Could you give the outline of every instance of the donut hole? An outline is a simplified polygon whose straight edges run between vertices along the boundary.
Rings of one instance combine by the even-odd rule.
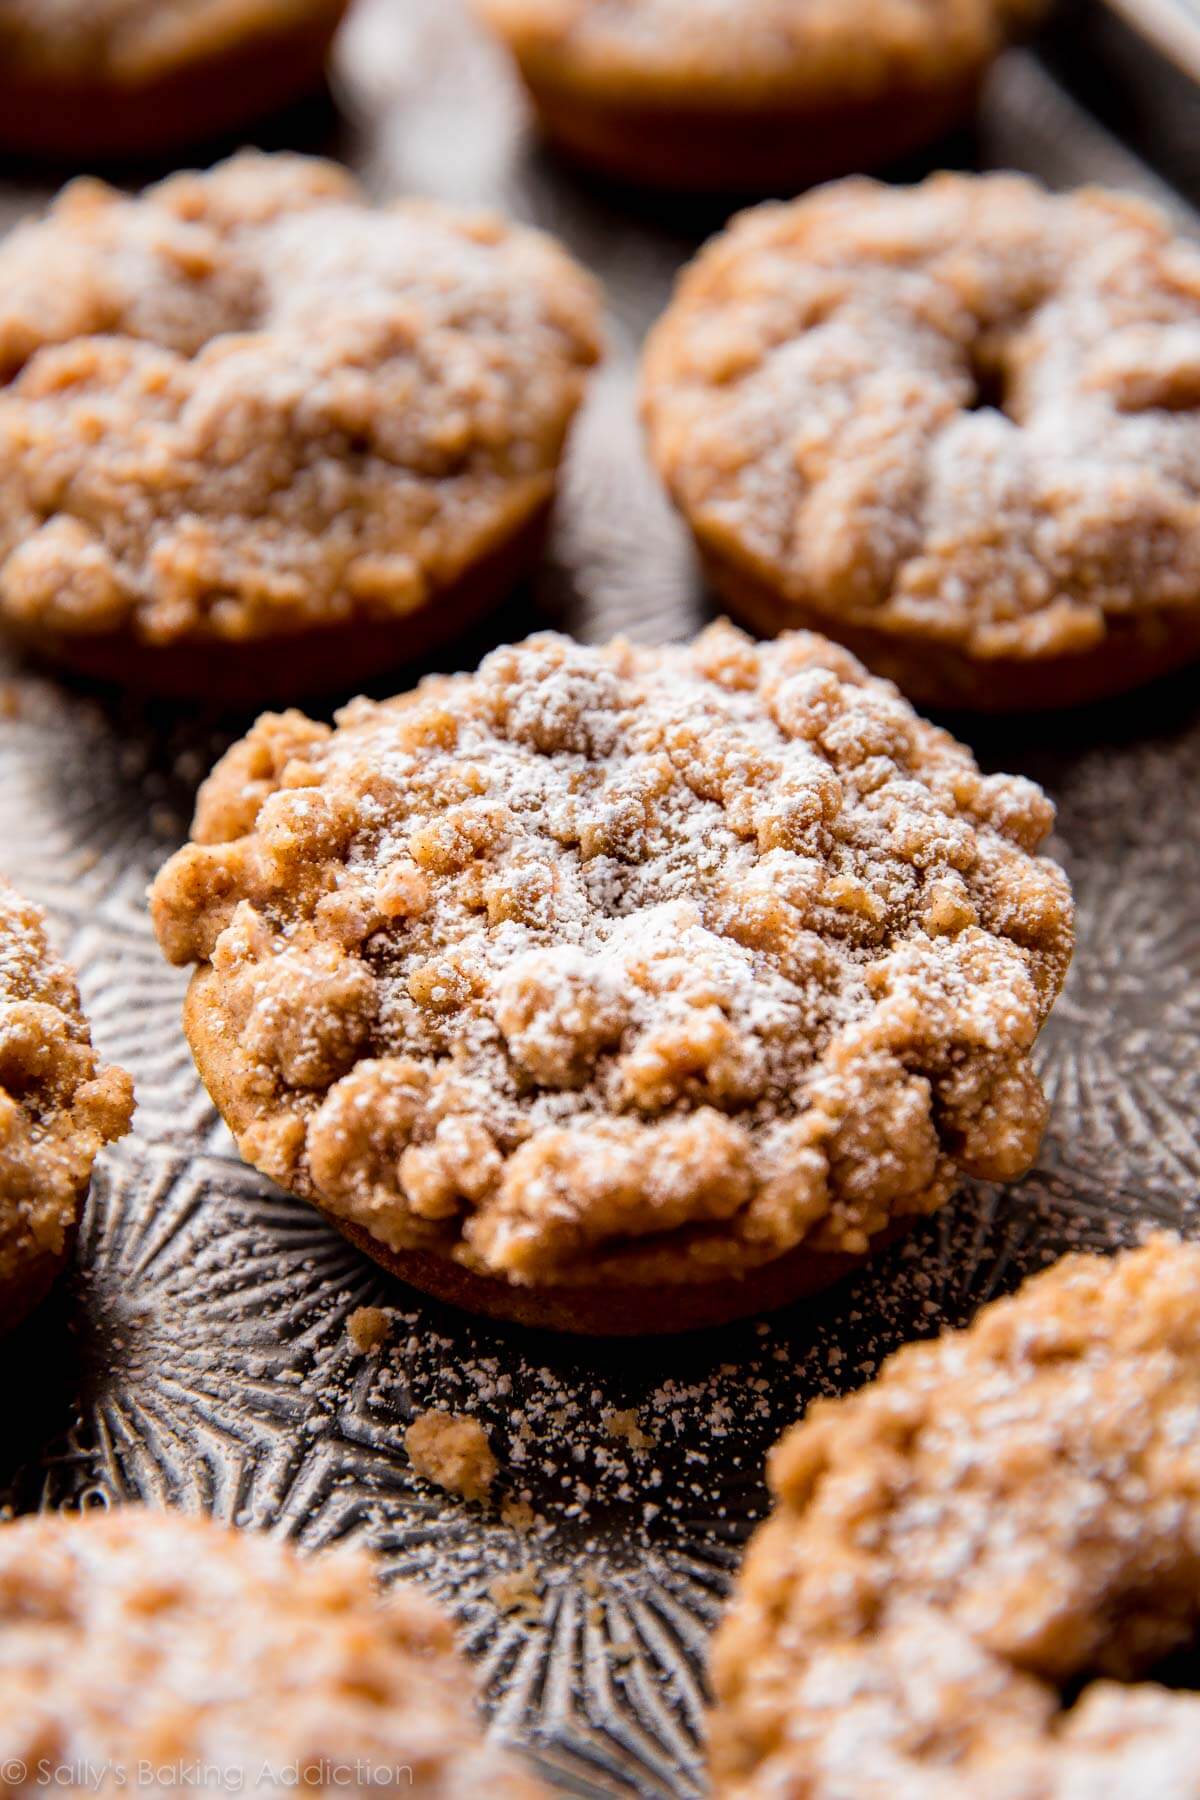
[[[1097,1680],[1132,1685],[1151,1685],[1179,1692],[1200,1692],[1200,1628],[1194,1625],[1172,1648],[1130,1667],[1123,1659],[1120,1667],[1091,1665],[1061,1683],[1059,1690],[1063,1713],[1070,1712]]]
[[[1143,1680],[1176,1691],[1191,1691],[1200,1692],[1200,1633],[1187,1642],[1147,1669]]]
[[[978,341],[972,348],[968,368],[968,376],[972,386],[972,392],[964,407],[964,411],[975,412],[989,410],[1008,413],[1009,386],[1008,373],[1002,356],[996,346],[985,341]]]

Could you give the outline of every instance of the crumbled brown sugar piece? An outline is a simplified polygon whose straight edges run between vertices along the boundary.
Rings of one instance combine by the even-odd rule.
[[[747,1800],[788,1792],[818,1800],[887,1794],[945,1800],[971,1793],[1008,1800],[1062,1800],[1145,1793],[1194,1797],[1200,1758],[1200,1699],[1143,1682],[1161,1660],[1195,1640],[1200,1597],[1200,1247],[1161,1236],[1112,1260],[1074,1255],[981,1314],[971,1329],[900,1350],[873,1383],[849,1398],[819,1402],[774,1451],[769,1469],[777,1508],[754,1541],[713,1657],[717,1701],[712,1733],[718,1793]]]
[[[193,840],[159,875],[151,900],[160,941],[172,961],[201,963],[188,1000],[188,1034],[250,1161],[393,1247],[432,1247],[512,1281],[698,1280],[756,1266],[802,1241],[859,1252],[890,1219],[937,1207],[963,1169],[1002,1180],[1025,1170],[1040,1140],[1045,1108],[1028,1054],[1070,960],[1073,909],[1062,871],[1033,854],[1051,826],[1051,805],[1028,781],[980,774],[968,752],[828,642],[802,633],[762,646],[721,625],[686,647],[588,649],[551,635],[493,653],[476,674],[432,681],[391,703],[353,702],[332,731],[295,713],[265,717],[217,768],[200,795]]]
[[[525,1563],[516,1569],[497,1576],[488,1586],[488,1593],[500,1612],[512,1616],[523,1624],[538,1624],[543,1614],[543,1592],[537,1568],[533,1563]]]
[[[498,1465],[483,1428],[476,1419],[431,1409],[417,1416],[405,1431],[405,1446],[412,1464],[420,1475],[447,1491],[470,1501],[481,1502],[487,1499],[498,1472]]]
[[[725,0],[475,0],[481,15],[534,67],[544,64],[588,90],[611,90],[627,100],[724,101],[728,106],[766,104],[800,95],[830,104],[841,96],[857,101],[887,87],[949,81],[1000,48],[1014,27],[1041,9],[1031,0],[815,0],[740,0],[735,8]]]
[[[58,77],[104,74],[111,81],[135,85],[153,80],[196,59],[212,57],[221,47],[235,47],[263,32],[274,34],[290,24],[298,25],[327,9],[327,0],[5,0],[0,7],[0,54],[7,63]]]
[[[206,1521],[124,1507],[108,1514],[23,1519],[0,1528],[0,1629],[4,1641],[0,1717],[6,1782],[22,1762],[29,1771],[5,1792],[30,1797],[47,1784],[38,1771],[87,1767],[112,1770],[113,1785],[134,1788],[146,1763],[179,1770],[174,1786],[192,1783],[223,1791],[394,1790],[440,1800],[489,1792],[514,1800],[532,1800],[542,1790],[499,1751],[483,1743],[468,1673],[455,1651],[450,1623],[412,1587],[397,1583],[381,1598],[372,1561],[345,1550],[309,1559],[267,1535],[233,1531]]]
[[[1036,660],[1093,652],[1115,625],[1147,613],[1195,617],[1200,595],[1200,253],[1143,201],[1094,189],[1053,196],[1022,177],[940,175],[909,189],[853,180],[744,215],[700,254],[652,337],[644,370],[644,407],[658,466],[707,553],[777,595],[782,624],[790,607],[832,623],[960,649],[975,658]]]
[[[367,1354],[379,1348],[387,1339],[390,1329],[390,1319],[386,1311],[378,1307],[358,1307],[347,1318],[347,1332],[356,1350],[362,1354]]]
[[[424,606],[538,514],[551,496],[565,435],[598,349],[596,288],[549,238],[489,216],[413,200],[372,208],[347,173],[329,162],[245,153],[204,174],[179,174],[131,199],[93,180],[71,183],[45,218],[19,226],[0,247],[0,614],[17,629],[87,637],[125,631],[156,647],[195,637],[241,642],[358,620],[399,619]]]
[[[22,1312],[22,1287],[65,1251],[99,1149],[126,1132],[133,1110],[132,1082],[123,1070],[103,1066],[93,1049],[72,974],[49,947],[43,915],[0,878],[0,1322]]]
[[[604,1414],[602,1422],[605,1430],[609,1435],[623,1441],[635,1452],[642,1453],[654,1448],[656,1439],[642,1427],[636,1409],[611,1409]]]
[[[522,1535],[528,1534],[537,1522],[537,1516],[530,1501],[523,1497],[515,1497],[510,1495],[501,1503],[500,1514],[502,1523]]]

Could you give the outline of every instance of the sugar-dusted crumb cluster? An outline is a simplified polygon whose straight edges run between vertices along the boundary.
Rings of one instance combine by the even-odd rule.
[[[100,1148],[125,1133],[133,1110],[132,1082],[123,1070],[103,1066],[93,1049],[73,977],[49,946],[41,913],[0,879],[0,1319],[21,1312],[21,1287],[62,1254]]]
[[[412,1465],[418,1474],[446,1491],[479,1503],[487,1499],[498,1472],[498,1465],[483,1427],[476,1419],[437,1409],[433,1409],[417,1414],[405,1432],[405,1446]]]
[[[333,730],[295,713],[264,717],[218,767],[200,795],[192,842],[160,873],[151,901],[161,944],[174,962],[197,962],[186,1022],[202,1070],[252,1163],[393,1247],[432,1248],[514,1281],[703,1279],[754,1266],[802,1242],[859,1252],[892,1217],[936,1208],[963,1169],[1000,1180],[1024,1171],[1039,1143],[1045,1107],[1028,1055],[1072,950],[1072,907],[1063,872],[1034,854],[1053,820],[1049,801],[1027,780],[981,775],[968,752],[826,641],[803,633],[762,646],[721,625],[688,647],[588,649],[549,634],[491,654],[476,675],[434,680],[387,704],[354,701]]]
[[[1140,201],[1090,190],[1055,197],[1023,178],[942,176],[899,190],[856,180],[744,215],[690,267],[648,350],[643,398],[657,463],[706,551],[778,595],[782,623],[791,605],[805,615],[955,648],[978,658],[1041,658],[1092,651],[1116,623],[1144,615],[1195,616],[1200,609],[1200,251],[1175,236],[1165,216]]]
[[[1200,1760],[1200,1699],[1140,1680],[1196,1636],[1200,1596],[1200,1247],[1161,1236],[1112,1260],[1074,1255],[982,1313],[971,1329],[900,1350],[874,1383],[849,1398],[818,1402],[773,1453],[770,1470],[777,1510],[753,1542],[732,1608],[716,1642],[713,1743],[718,1792],[728,1797],[890,1795],[932,1800],[971,1793],[1022,1800],[1145,1793],[1192,1796]]]
[[[515,1569],[503,1572],[495,1577],[487,1586],[488,1596],[501,1614],[525,1626],[537,1626],[543,1617],[545,1595],[537,1566],[531,1562],[526,1562]]]
[[[643,100],[738,105],[809,101],[817,106],[858,102],[894,88],[949,84],[976,70],[1002,46],[1012,29],[1041,10],[1037,0],[802,0],[739,0],[735,7],[726,0],[476,0],[477,9],[534,73],[546,72],[585,91],[610,91],[628,102]]]
[[[0,9],[0,51],[5,67],[36,71],[41,77],[107,79],[134,85],[158,79],[198,60],[293,25],[300,29],[310,19],[330,16],[332,0],[190,0],[5,0]]]
[[[0,617],[22,630],[86,636],[126,631],[155,646],[195,637],[240,641],[354,620],[400,618],[425,605],[539,512],[551,495],[565,434],[598,349],[596,292],[591,279],[542,234],[420,200],[374,209],[341,168],[299,157],[241,154],[204,175],[179,174],[133,199],[91,180],[71,184],[44,219],[19,226],[0,247],[0,526]]]
[[[6,1782],[21,1762],[29,1774],[4,1791],[19,1795],[39,1792],[38,1768],[122,1768],[128,1788],[137,1787],[139,1765],[188,1770],[195,1785],[228,1791],[397,1791],[437,1800],[487,1793],[513,1800],[531,1800],[540,1790],[498,1751],[483,1745],[468,1676],[454,1650],[450,1623],[413,1589],[398,1585],[379,1596],[371,1563],[355,1552],[305,1558],[275,1539],[180,1516],[123,1508],[113,1513],[20,1520],[0,1529],[0,1626],[4,1642],[0,1724]]]
[[[362,1306],[354,1310],[347,1319],[347,1333],[355,1349],[361,1354],[366,1355],[380,1348],[386,1342],[391,1326],[388,1313],[383,1308],[372,1306]]]

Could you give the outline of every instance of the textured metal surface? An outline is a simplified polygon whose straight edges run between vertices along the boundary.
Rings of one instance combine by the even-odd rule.
[[[1107,0],[1108,4],[1132,27],[1143,35],[1194,80],[1200,80],[1200,4],[1195,0]]]
[[[134,1136],[101,1162],[73,1276],[31,1328],[1,1351],[0,1497],[19,1510],[145,1498],[249,1522],[314,1544],[360,1538],[446,1599],[460,1619],[497,1731],[522,1743],[566,1794],[689,1795],[700,1791],[704,1645],[745,1535],[764,1510],[764,1452],[811,1396],[857,1383],[901,1340],[958,1320],[1069,1245],[1111,1246],[1155,1218],[1189,1227],[1200,1184],[1199,726],[1192,677],[1142,700],[1054,722],[962,728],[987,764],[1034,774],[1060,803],[1059,842],[1080,896],[1080,953],[1041,1052],[1055,1114],[1037,1172],[1009,1193],[975,1186],[849,1287],[811,1307],[693,1341],[640,1348],[577,1347],[474,1323],[396,1289],[311,1213],[243,1168],[198,1085],[177,1024],[182,981],[157,956],[143,911],[144,884],[183,833],[196,781],[244,721],[109,698],[12,669],[0,684],[0,867],[48,908],[80,978],[101,1048],[135,1072],[140,1102]],[[547,619],[591,639],[619,629],[649,641],[689,632],[708,614],[683,537],[643,463],[631,400],[636,345],[710,218],[664,219],[566,175],[528,141],[504,65],[450,0],[365,0],[344,47],[340,126],[325,112],[299,120],[307,145],[347,155],[377,193],[404,188],[496,203],[561,233],[609,286],[612,354],[577,437],[551,557],[542,578],[448,664]],[[1015,55],[996,72],[977,133],[940,150],[944,158],[1028,167],[1058,185],[1091,178],[1153,188],[1153,181],[1066,99],[1029,56]],[[489,1428],[509,1495],[527,1493],[542,1522],[532,1532],[434,1493],[411,1476],[401,1443],[406,1418],[429,1404],[476,1412]],[[354,1353],[344,1323],[354,1307],[375,1301],[399,1308],[387,1348],[369,1359]],[[632,1407],[649,1442],[635,1451],[607,1415]],[[29,187],[0,188],[3,217],[29,206]]]

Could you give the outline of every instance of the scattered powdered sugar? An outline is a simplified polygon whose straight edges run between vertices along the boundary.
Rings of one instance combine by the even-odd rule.
[[[515,1331],[416,1299],[405,1302],[382,1276],[349,1257],[343,1281],[318,1285],[308,1312],[313,1339],[326,1346],[307,1381],[324,1421],[313,1443],[326,1454],[340,1442],[353,1446],[330,1517],[385,1551],[390,1572],[417,1578],[451,1606],[475,1644],[482,1645],[506,1601],[490,1588],[498,1570],[518,1576],[533,1563],[541,1602],[532,1633],[544,1647],[559,1644],[584,1596],[597,1593],[605,1645],[653,1667],[658,1661],[651,1627],[659,1590],[668,1607],[673,1595],[691,1617],[715,1625],[744,1540],[766,1511],[762,1469],[773,1444],[820,1396],[833,1396],[872,1378],[890,1351],[945,1324],[966,1322],[1000,1281],[1080,1244],[1110,1248],[1138,1235],[1137,1215],[1082,1214],[1072,1193],[1037,1182],[1020,1209],[974,1185],[837,1292],[759,1321],[724,1330],[640,1344],[582,1342]],[[432,1409],[479,1420],[499,1465],[488,1505],[468,1508],[413,1479],[400,1446],[411,1419]],[[390,1327],[386,1349],[367,1361],[351,1354],[344,1330],[345,1312],[367,1300],[386,1306]],[[1042,1218],[1036,1243],[1026,1235],[1031,1208]],[[697,1639],[686,1653],[699,1667],[704,1651]],[[502,1709],[509,1684],[492,1689]]]

